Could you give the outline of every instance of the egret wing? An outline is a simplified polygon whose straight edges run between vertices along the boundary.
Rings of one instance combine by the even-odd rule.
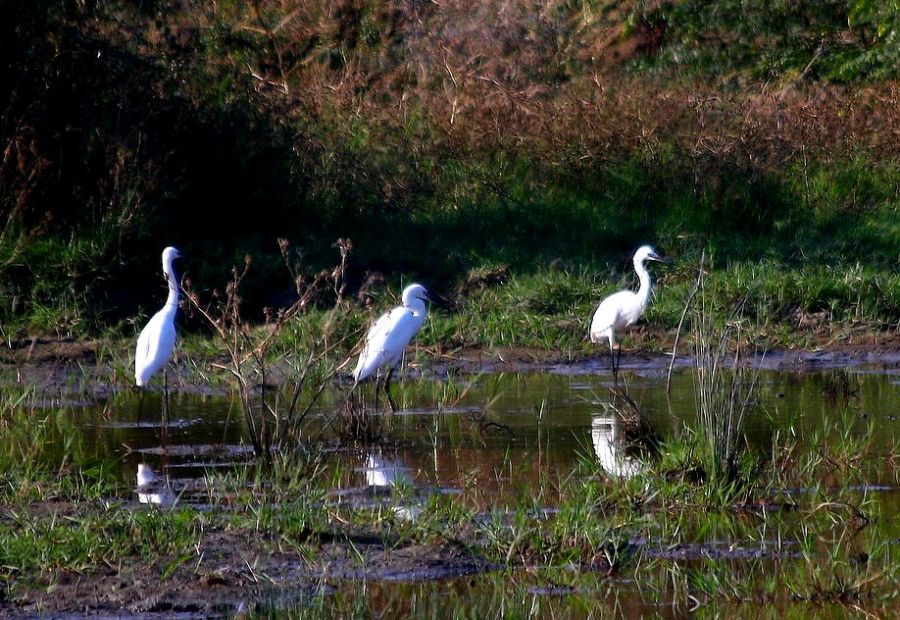
[[[390,336],[386,345],[385,350],[387,354],[388,362],[391,366],[395,366],[400,360],[407,346],[419,331],[424,321],[424,317],[416,315],[408,310],[404,315],[398,317],[397,321],[393,324]]]
[[[143,375],[149,358],[150,342],[150,322],[142,330],[139,335],[135,352],[135,379],[137,384],[140,385],[144,384]]]
[[[174,349],[175,339],[175,333],[174,324],[163,310],[153,316],[139,335],[138,343],[136,348],[135,369],[135,377],[138,385],[142,385],[148,381],[152,375],[166,364]]]
[[[398,307],[379,317],[372,326],[367,333],[364,346],[353,375],[356,381],[361,381],[370,376],[380,366],[390,360],[396,340],[392,335],[396,333],[395,326],[407,315],[411,315],[410,311],[403,307]]]

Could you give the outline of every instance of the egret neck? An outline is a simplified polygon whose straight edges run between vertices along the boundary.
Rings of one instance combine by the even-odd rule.
[[[163,264],[163,270],[167,279],[168,289],[168,296],[164,308],[170,311],[177,310],[179,298],[179,294],[177,277],[174,270],[173,263],[173,257],[167,256]]]
[[[403,305],[410,310],[415,318],[424,320],[426,312],[426,306],[424,301],[422,298],[408,294],[404,294]]]
[[[639,279],[639,288],[637,292],[637,297],[641,307],[641,314],[646,309],[651,293],[652,285],[651,276],[646,266],[646,259],[634,259],[634,267]]]

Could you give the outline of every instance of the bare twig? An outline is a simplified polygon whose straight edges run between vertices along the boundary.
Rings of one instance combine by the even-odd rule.
[[[341,251],[341,263],[335,269],[318,273],[308,285],[303,283],[306,279],[299,273],[300,265],[292,263],[288,256],[289,242],[280,238],[278,242],[284,260],[297,288],[298,298],[287,308],[275,312],[267,311],[267,327],[254,331],[242,318],[240,289],[253,261],[247,256],[243,271],[233,268],[223,301],[215,292],[209,306],[201,305],[197,293],[186,289],[187,297],[225,346],[229,357],[228,364],[212,364],[230,375],[238,392],[254,449],[257,455],[269,457],[273,451],[300,437],[299,429],[335,373],[333,369],[322,376],[315,374],[319,383],[314,385],[309,399],[301,406],[301,399],[309,385],[313,370],[319,368],[337,347],[344,344],[346,338],[330,341],[338,310],[344,307],[345,282],[343,277],[352,245],[349,240],[339,240],[337,244]],[[280,391],[276,390],[274,400],[270,395],[269,374],[269,351],[278,333],[299,313],[310,306],[326,281],[330,281],[337,297],[321,335],[312,343],[297,364],[294,382],[288,400],[282,400]],[[260,386],[258,401],[254,391]]]

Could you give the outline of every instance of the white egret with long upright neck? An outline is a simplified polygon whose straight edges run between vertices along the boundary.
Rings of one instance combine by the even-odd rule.
[[[178,281],[174,271],[173,261],[181,256],[175,247],[166,247],[162,253],[162,265],[168,286],[168,295],[165,305],[148,322],[139,335],[135,353],[135,382],[138,387],[143,387],[150,381],[151,377],[168,363],[174,350],[176,335],[174,321],[178,309],[179,295]],[[164,371],[164,392],[167,399],[167,378]],[[167,404],[164,400],[164,414],[167,414]]]
[[[606,339],[609,344],[614,376],[618,375],[618,358],[615,353],[616,345],[616,334],[635,323],[644,313],[648,305],[652,289],[651,277],[646,265],[649,260],[665,263],[671,262],[658,255],[650,245],[644,245],[637,250],[633,257],[633,265],[639,279],[639,288],[636,292],[628,290],[619,291],[603,299],[593,316],[590,328],[590,338],[593,343],[598,343]],[[622,351],[619,346],[619,356]]]
[[[387,394],[391,409],[397,409],[389,391],[389,383],[394,370],[401,360],[406,347],[419,331],[424,323],[427,313],[425,302],[429,297],[427,290],[420,284],[414,283],[406,287],[402,294],[402,304],[379,317],[368,330],[362,351],[353,374],[354,386],[372,376],[376,375],[376,386],[379,370],[385,367],[384,389]]]

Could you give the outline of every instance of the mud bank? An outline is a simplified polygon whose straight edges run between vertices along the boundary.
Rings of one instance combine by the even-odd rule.
[[[403,541],[395,534],[335,529],[327,531],[305,531],[294,537],[279,536],[234,525],[225,511],[206,515],[202,532],[191,555],[159,556],[149,559],[140,555],[126,556],[115,562],[102,561],[95,567],[81,571],[69,570],[41,571],[39,575],[12,575],[4,588],[4,599],[0,599],[1,617],[94,617],[139,618],[232,616],[239,610],[253,611],[259,602],[271,600],[300,602],[328,594],[339,580],[414,582],[482,573],[495,567],[463,547]],[[97,507],[65,502],[37,502],[28,507],[26,519],[76,521],[85,518],[85,510]],[[155,509],[125,501],[108,506],[108,511]]]
[[[77,372],[90,386],[88,391],[99,397],[118,389],[126,389],[133,384],[132,376],[122,372],[121,366],[100,361],[103,344],[99,341],[33,339],[15,342],[0,351],[0,381],[35,387],[39,391],[65,391],[73,385],[72,376]],[[572,359],[562,359],[555,351],[514,348],[496,349],[465,349],[448,352],[421,349],[408,370],[412,376],[424,375],[442,379],[457,373],[547,372],[556,374],[583,375],[611,373],[610,357],[604,351]],[[746,364],[766,370],[807,372],[867,367],[877,372],[892,374],[900,372],[900,336],[879,338],[855,344],[832,344],[811,350],[801,349],[760,351],[743,359]],[[640,350],[624,350],[620,361],[622,370],[645,374],[667,372],[672,359],[671,350]],[[185,369],[170,374],[170,388],[188,393],[203,394],[223,394],[229,392],[226,387],[201,383]],[[676,370],[691,368],[695,365],[688,346],[682,346],[673,364]],[[191,360],[202,366],[218,360]],[[272,379],[276,381],[279,373],[273,372]]]

